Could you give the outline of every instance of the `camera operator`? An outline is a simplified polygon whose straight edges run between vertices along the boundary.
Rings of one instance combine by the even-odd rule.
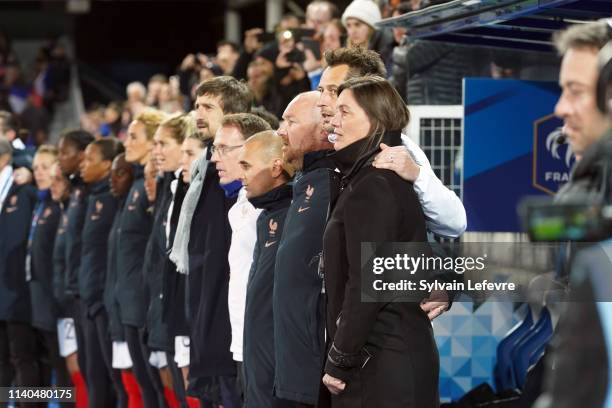
[[[556,46],[563,57],[560,74],[560,84],[563,92],[555,108],[555,114],[564,120],[563,131],[577,159],[569,181],[557,194],[555,200],[557,205],[570,202],[582,202],[588,205],[598,206],[609,205],[612,201],[610,178],[612,174],[612,139],[609,92],[612,51],[612,20],[602,20],[595,22],[573,26],[557,35],[555,39]],[[546,392],[539,398],[534,406],[540,408],[554,407],[559,408],[580,406],[591,407],[603,407],[609,393],[610,352],[605,345],[610,343],[610,303],[606,302],[612,283],[610,256],[612,253],[609,240],[575,252],[571,263],[570,284],[572,299],[561,318],[551,344],[553,348],[547,359],[547,369],[545,376]]]

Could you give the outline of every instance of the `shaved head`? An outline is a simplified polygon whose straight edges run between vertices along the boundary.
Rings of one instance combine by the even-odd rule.
[[[303,166],[303,158],[304,154],[312,152],[331,149],[332,147],[327,138],[327,134],[324,130],[322,122],[321,111],[317,106],[320,95],[319,91],[312,91],[299,94],[289,104],[285,110],[283,116],[283,121],[278,131],[279,136],[283,138],[283,157],[288,167],[294,171],[301,170]]]
[[[282,152],[282,140],[274,131],[263,131],[252,136],[246,141],[241,150],[239,162],[243,172],[241,180],[249,198],[260,196],[284,184],[288,181],[288,177],[283,165]]]

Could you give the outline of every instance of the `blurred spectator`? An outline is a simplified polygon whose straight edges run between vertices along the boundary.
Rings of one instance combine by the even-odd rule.
[[[225,41],[220,41],[217,45],[217,54],[215,60],[215,64],[219,66],[222,70],[224,75],[231,75],[234,69],[234,67],[239,57],[239,50],[238,45],[232,42],[223,40]]]
[[[127,100],[125,106],[130,112],[133,117],[134,117],[144,108],[146,99],[146,88],[142,83],[138,82],[132,82],[127,85],[126,90]]]
[[[20,65],[16,62],[11,62],[6,65],[4,80],[4,91],[6,94],[6,102],[9,104],[0,108],[8,110],[13,113],[20,114],[26,107],[28,96],[30,93],[30,89],[24,79]]]
[[[337,19],[333,19],[327,24],[323,33],[323,37],[322,46],[321,50],[323,54],[328,51],[332,51],[340,48],[344,46],[346,42],[347,37],[345,28],[341,21]]]
[[[315,30],[315,38],[322,38],[325,30],[329,22],[333,19],[339,17],[339,12],[337,6],[329,1],[316,0],[309,3],[306,9],[306,16],[305,27]]]
[[[121,103],[116,101],[108,104],[104,111],[103,116],[103,120],[100,126],[98,133],[103,137],[107,137],[111,136],[124,138],[124,134],[125,130],[123,126],[121,118],[123,110],[123,107]]]
[[[342,16],[342,22],[346,28],[348,36],[347,41],[347,46],[357,46],[366,48],[378,52],[387,68],[388,72],[392,62],[393,42],[393,37],[390,30],[377,30],[374,25],[382,19],[380,10],[376,3],[370,0],[354,0],[346,9]]]
[[[267,97],[269,96],[268,89],[272,80],[274,67],[272,61],[260,56],[250,63],[247,72],[248,79],[247,83],[254,97],[254,104],[257,106],[264,106],[266,109],[271,107],[271,103]]]
[[[60,43],[54,40],[49,46],[49,53],[50,57],[46,77],[46,89],[44,97],[45,106],[52,113],[54,110],[54,104],[64,102],[68,99],[70,80],[70,62],[67,55],[65,47]]]
[[[412,2],[405,1],[398,4],[392,12],[392,17],[396,17],[410,12],[414,10]],[[394,38],[395,44],[396,46],[401,44],[403,39],[406,34],[407,30],[405,27],[393,27],[392,30]]]
[[[272,113],[267,110],[262,106],[257,106],[252,108],[251,113],[263,119],[270,125],[273,130],[277,130],[280,124],[279,119]]]
[[[98,105],[93,103],[80,118],[81,128],[95,136],[97,138],[101,137],[100,131],[102,124],[104,121],[104,107]]]
[[[49,132],[49,127],[51,120],[50,115],[46,108],[39,106],[40,100],[35,101],[33,95],[30,96],[24,110],[21,114],[20,117],[23,128],[27,129],[28,135],[26,141],[26,145],[34,147],[47,143]]]
[[[167,83],[168,81],[167,77],[162,74],[156,74],[151,77],[148,83],[147,95],[146,100],[146,105],[152,107],[159,107],[159,94],[161,90],[162,85]]]
[[[280,32],[280,31],[298,28],[301,26],[301,22],[299,18],[295,15],[291,13],[286,13],[288,14],[283,15],[281,19],[276,28],[276,32]]]
[[[204,54],[199,53],[187,55],[183,60],[180,66],[176,77],[171,77],[170,83],[172,92],[176,92],[180,105],[184,111],[189,111],[192,107],[195,100],[195,90],[199,84],[203,81],[214,77],[223,75],[223,69],[218,65],[214,63]],[[223,53],[228,51],[220,51]]]
[[[172,113],[181,112],[182,108],[177,96],[173,91],[170,83],[166,83],[161,85],[158,100],[158,105],[160,110],[167,113]]]

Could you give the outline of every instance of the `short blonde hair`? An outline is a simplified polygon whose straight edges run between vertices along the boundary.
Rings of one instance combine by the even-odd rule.
[[[145,126],[146,136],[148,140],[152,140],[156,131],[159,126],[167,117],[165,113],[159,110],[152,108],[146,108],[137,115],[133,121],[141,123]]]
[[[197,129],[192,116],[189,114],[174,114],[163,121],[159,126],[168,129],[172,132],[172,137],[178,144],[182,144],[182,142],[193,134],[197,133]]]

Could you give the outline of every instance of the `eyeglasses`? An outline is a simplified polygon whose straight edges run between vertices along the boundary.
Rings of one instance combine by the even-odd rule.
[[[231,151],[232,151],[243,146],[244,145],[228,146],[218,146],[212,145],[211,148],[211,155],[215,153],[216,152],[219,156],[223,156]]]

